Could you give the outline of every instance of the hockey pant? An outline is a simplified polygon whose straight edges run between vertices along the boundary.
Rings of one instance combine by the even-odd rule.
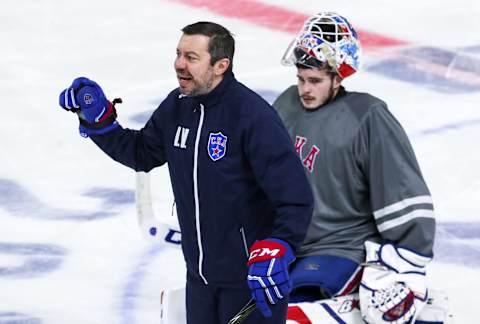
[[[228,287],[209,284],[205,285],[201,278],[188,274],[187,273],[186,295],[186,310],[187,324],[226,324],[252,297],[245,278],[245,285],[240,287]],[[260,311],[256,308],[241,324],[278,324],[285,323],[288,305],[288,298],[284,298],[274,305],[271,305],[272,317],[268,318],[263,317]]]
[[[361,280],[362,270],[358,263],[346,258],[336,256],[324,255],[318,256],[299,257],[291,269],[290,279],[292,280],[293,290],[290,296],[290,302],[305,302],[346,295],[356,291]]]

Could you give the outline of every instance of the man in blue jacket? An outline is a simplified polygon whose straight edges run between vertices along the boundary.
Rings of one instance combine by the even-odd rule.
[[[93,81],[83,77],[75,79],[72,85],[60,94],[60,106],[79,115],[81,136],[89,137],[106,153],[115,160],[137,171],[149,171],[168,162],[170,175],[182,236],[182,247],[187,268],[187,292],[186,303],[188,323],[225,324],[253,296],[260,312],[254,312],[245,323],[285,323],[290,285],[287,266],[294,260],[294,253],[304,239],[312,214],[313,202],[311,190],[302,166],[287,132],[273,108],[256,94],[235,79],[232,70],[234,40],[229,31],[222,26],[209,22],[200,22],[184,27],[176,50],[175,69],[179,87],[171,92],[155,111],[142,130],[123,129],[118,123],[114,105],[108,101],[99,85]]]

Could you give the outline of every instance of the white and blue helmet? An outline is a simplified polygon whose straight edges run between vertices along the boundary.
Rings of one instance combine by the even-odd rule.
[[[312,67],[327,67],[342,78],[346,78],[360,69],[360,58],[361,50],[358,35],[349,22],[343,17],[335,13],[329,12],[321,12],[309,18],[304,24],[301,30],[289,47],[282,58],[282,64]]]

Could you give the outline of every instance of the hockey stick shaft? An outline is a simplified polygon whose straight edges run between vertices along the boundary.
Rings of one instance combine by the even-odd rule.
[[[237,314],[232,317],[228,323],[229,324],[239,324],[243,322],[252,312],[255,308],[256,307],[256,303],[254,299],[252,297],[247,303]]]
[[[137,218],[139,225],[149,220],[154,218],[151,198],[150,187],[150,177],[149,173],[141,172],[136,172],[136,189],[135,196],[136,200]]]
[[[137,219],[142,235],[149,241],[159,244],[170,246],[175,246],[180,247],[181,239],[181,235],[180,230],[160,221],[155,218],[152,204],[150,178],[150,174],[143,172],[136,172],[136,201]]]

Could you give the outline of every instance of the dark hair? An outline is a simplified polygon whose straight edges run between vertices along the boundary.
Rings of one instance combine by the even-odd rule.
[[[235,42],[233,37],[229,30],[218,24],[211,22],[199,22],[185,26],[181,31],[187,35],[202,35],[210,37],[208,51],[211,56],[210,64],[213,66],[218,60],[225,58],[230,59],[230,64],[227,71],[232,71],[233,59],[235,48]]]
[[[330,66],[328,62],[322,62],[318,60],[306,52],[299,48],[295,48],[294,53],[296,61],[295,66],[299,69],[317,69],[326,72],[332,78],[339,74]]]

